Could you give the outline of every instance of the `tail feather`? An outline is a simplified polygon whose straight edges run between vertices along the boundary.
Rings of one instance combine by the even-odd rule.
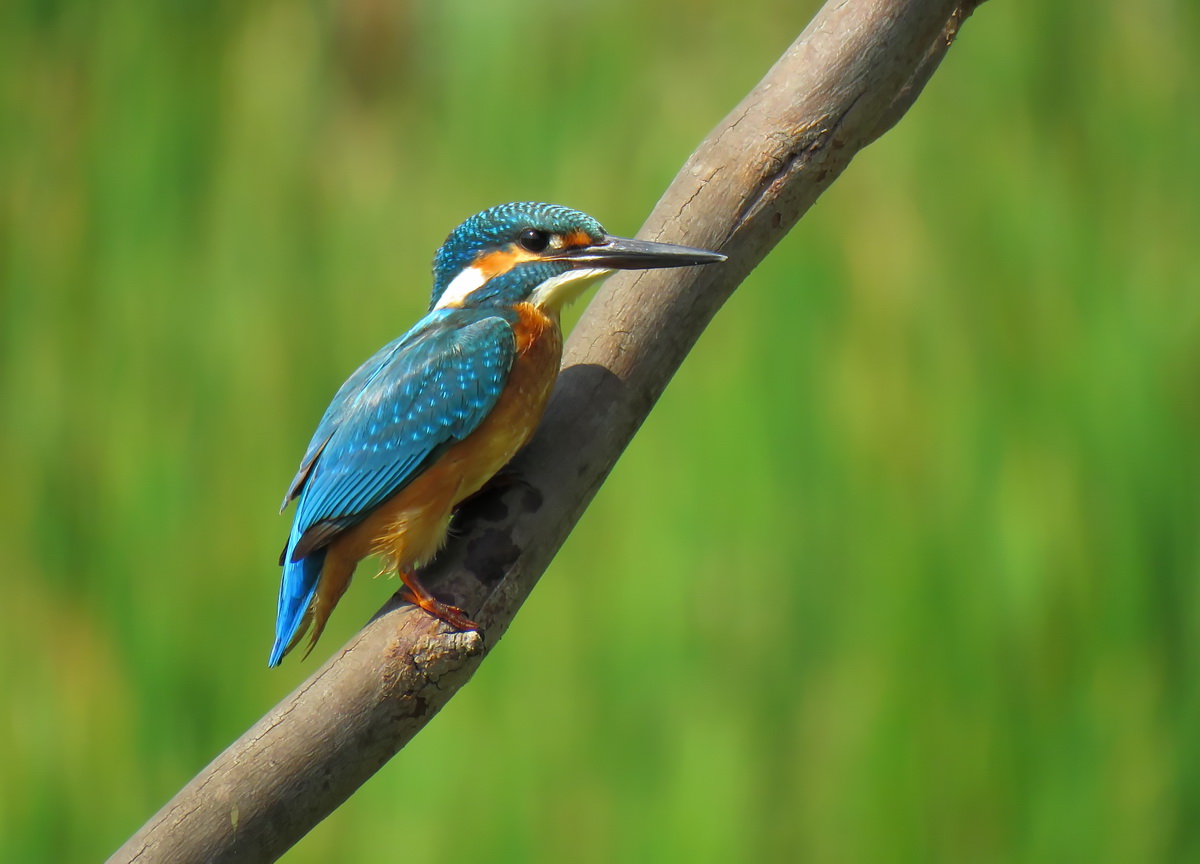
[[[348,563],[335,553],[330,557],[325,559],[325,564],[315,593],[312,598],[304,623],[306,628],[311,621],[312,630],[308,647],[304,654],[306,658],[320,637],[333,610],[348,586],[355,567],[353,562]],[[296,638],[303,634],[302,630]]]
[[[319,549],[297,561],[285,561],[279,596],[276,629],[276,638],[270,655],[269,666],[275,668],[306,632],[312,619],[312,608],[325,563],[326,549]]]

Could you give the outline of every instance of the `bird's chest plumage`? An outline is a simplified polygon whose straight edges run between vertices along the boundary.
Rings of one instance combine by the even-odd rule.
[[[558,321],[530,304],[517,306],[518,319],[513,326],[517,350],[513,365],[497,404],[476,430],[463,441],[450,449],[442,460],[461,466],[464,492],[458,500],[476,492],[529,441],[541,417],[557,377],[562,355],[562,336]]]
[[[372,551],[383,553],[393,566],[404,569],[429,560],[444,542],[449,517],[456,505],[479,490],[529,441],[542,415],[555,382],[561,360],[562,336],[558,321],[530,304],[517,306],[518,316],[512,327],[516,342],[516,354],[501,394],[493,409],[474,431],[463,440],[447,448],[435,461],[335,545],[337,554],[356,560]]]

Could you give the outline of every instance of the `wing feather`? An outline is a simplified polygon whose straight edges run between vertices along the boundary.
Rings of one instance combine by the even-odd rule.
[[[342,386],[320,423],[286,499],[299,498],[286,558],[295,561],[326,545],[340,532],[355,524],[412,480],[442,449],[468,437],[497,403],[517,350],[511,325],[503,318],[492,316],[459,327],[427,321],[380,351]]]
[[[329,441],[340,420],[344,417],[351,404],[391,362],[408,341],[412,339],[417,327],[386,345],[360,366],[343,384],[336,393],[316,429],[296,474],[287,491],[280,511],[299,495],[318,457]]]

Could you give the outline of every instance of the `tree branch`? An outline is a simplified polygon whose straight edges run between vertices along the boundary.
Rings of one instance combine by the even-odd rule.
[[[349,644],[201,772],[114,855],[111,861],[274,861],[401,749],[464,684],[498,640],[699,335],[725,300],[861,149],[893,125],[912,104],[978,0],[846,0],[828,3],[753,91],[718,125],[681,170],[643,228],[642,236],[722,250],[730,257],[724,266],[616,275],[592,302],[569,341],[558,386],[536,438],[512,465],[520,482],[482,494],[461,511],[455,538],[424,576],[483,625],[483,634],[449,632],[441,623],[393,598]]]

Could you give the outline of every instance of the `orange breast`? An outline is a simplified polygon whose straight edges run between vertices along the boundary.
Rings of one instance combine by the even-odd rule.
[[[493,410],[470,436],[445,451],[439,459],[397,494],[382,504],[371,516],[335,540],[329,549],[333,557],[350,564],[373,552],[382,553],[389,560],[389,569],[408,569],[428,561],[443,544],[453,507],[476,492],[528,442],[542,415],[557,376],[562,354],[562,335],[557,319],[527,303],[517,307],[519,318],[514,328],[518,350],[503,392]]]

